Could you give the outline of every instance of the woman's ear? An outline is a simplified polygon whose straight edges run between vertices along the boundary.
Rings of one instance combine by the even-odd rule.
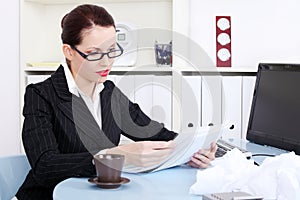
[[[62,48],[64,55],[67,59],[71,61],[73,57],[73,50],[70,45],[67,44],[63,44]]]

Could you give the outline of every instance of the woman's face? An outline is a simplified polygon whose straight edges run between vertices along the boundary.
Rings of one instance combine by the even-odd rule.
[[[105,55],[99,60],[95,61],[91,61],[87,60],[81,56],[78,52],[72,49],[74,55],[71,61],[71,69],[74,79],[78,79],[83,80],[89,82],[94,82],[101,83],[105,82],[110,71],[112,67],[113,62],[113,58],[109,58]],[[102,27],[97,25],[92,28],[83,31],[81,44],[75,46],[78,50],[85,54],[96,53],[105,53],[115,49],[116,45],[115,29],[113,26],[107,27]]]

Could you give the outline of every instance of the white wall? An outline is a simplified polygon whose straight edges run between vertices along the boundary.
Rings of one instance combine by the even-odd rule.
[[[50,61],[55,62],[60,62],[63,57],[61,50],[61,41],[60,37],[61,31],[60,23],[63,16],[80,4],[51,4],[49,5],[34,3],[28,1],[22,3],[21,11],[22,15],[21,21],[22,31],[21,39],[22,44],[22,62],[46,62]],[[139,29],[149,28],[170,30],[172,27],[172,6],[171,2],[162,1],[152,2],[151,1],[135,2],[126,1],[119,3],[111,3],[108,1],[103,1],[103,3],[96,4],[104,7],[113,17],[116,23],[128,23],[134,25],[134,28]],[[154,64],[154,55],[153,50],[149,51],[141,48],[138,52],[138,58],[136,66],[140,66],[146,64]],[[152,42],[154,47],[154,39]],[[166,41],[158,41],[162,43]],[[167,40],[169,42],[171,38]]]
[[[232,66],[238,68],[249,68],[256,71],[259,62],[281,62],[300,63],[300,28],[299,24],[300,14],[299,10],[300,4],[300,0],[250,0],[246,1],[236,0],[190,0],[190,5],[191,13],[190,17],[191,25],[190,30],[191,36],[208,54],[215,63],[215,49],[216,44],[215,33],[215,16],[231,16],[232,60]]]
[[[0,117],[0,156],[7,155],[16,154],[20,153],[20,135],[19,116],[20,112],[19,105],[19,0],[11,0],[1,4],[0,9],[0,22],[1,26],[0,37],[0,42],[1,46],[0,51],[1,68],[0,83],[0,94],[1,92],[0,109],[1,112]]]

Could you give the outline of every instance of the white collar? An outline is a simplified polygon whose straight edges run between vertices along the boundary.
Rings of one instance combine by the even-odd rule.
[[[69,92],[77,96],[78,98],[80,95],[85,96],[86,96],[78,87],[74,79],[68,66],[66,62],[63,62],[62,65],[63,66],[66,78],[68,87],[69,88]],[[96,95],[100,95],[99,94],[104,88],[104,87],[103,83],[99,83],[101,84],[97,84],[95,90],[94,89],[93,99],[95,99]]]

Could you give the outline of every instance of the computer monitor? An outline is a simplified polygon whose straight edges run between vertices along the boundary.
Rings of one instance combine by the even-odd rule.
[[[247,140],[259,144],[271,146],[290,151],[293,151],[300,156],[300,75],[300,64],[274,64],[260,63],[258,68],[250,115],[247,132]]]

